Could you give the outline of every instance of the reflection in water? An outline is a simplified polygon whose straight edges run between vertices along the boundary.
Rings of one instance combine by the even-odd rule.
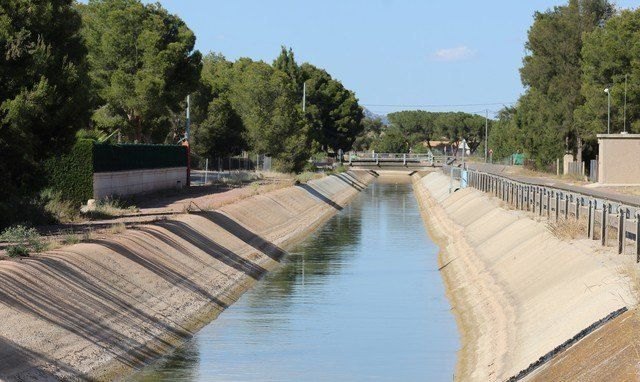
[[[281,267],[268,275],[236,303],[174,354],[139,373],[132,380],[145,381],[175,380],[180,381],[239,380],[271,381],[310,380],[451,380],[458,343],[456,328],[437,268],[437,248],[426,235],[410,185],[392,183],[373,184],[314,235],[296,248],[283,262]]]

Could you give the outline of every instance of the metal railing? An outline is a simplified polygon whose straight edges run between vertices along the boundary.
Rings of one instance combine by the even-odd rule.
[[[463,188],[462,179],[466,177],[468,186],[492,195],[502,200],[513,208],[530,212],[556,222],[562,219],[574,219],[587,225],[586,230],[588,238],[600,241],[601,245],[607,246],[612,240],[616,239],[618,254],[626,253],[627,241],[631,241],[634,245],[633,249],[636,257],[636,262],[640,262],[640,205],[625,204],[615,200],[563,189],[515,180],[502,176],[474,170],[460,169],[453,171],[451,166],[444,166],[442,170],[445,175],[461,180],[461,188]]]
[[[401,161],[405,165],[408,163],[419,163],[431,166],[438,166],[450,164],[458,158],[454,156],[436,155],[429,153],[424,154],[408,153],[383,153],[358,152],[354,153],[349,153],[345,154],[345,160],[350,166],[354,163],[373,163],[378,164],[386,162],[400,163]]]

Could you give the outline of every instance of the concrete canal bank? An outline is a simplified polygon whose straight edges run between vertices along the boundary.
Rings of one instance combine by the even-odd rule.
[[[450,179],[442,174],[434,173],[422,178],[414,175],[414,189],[432,237],[441,245],[441,273],[444,279],[462,337],[462,347],[459,353],[456,374],[456,380],[503,381],[517,376],[524,379],[535,377],[535,372],[527,374],[530,365],[572,339],[581,332],[614,312],[637,304],[635,294],[624,271],[630,261],[588,240],[561,240],[551,234],[545,221],[537,221],[525,212],[507,209],[496,199],[471,188],[449,193]]]
[[[105,239],[74,245],[18,261],[0,261],[0,380],[46,380],[87,378],[101,380],[109,380],[128,373],[151,359],[157,358],[205,325],[231,304],[259,278],[277,265],[285,250],[302,239],[340,210],[373,180],[373,175],[363,171],[354,171],[249,198],[213,211],[198,211],[130,229]]]

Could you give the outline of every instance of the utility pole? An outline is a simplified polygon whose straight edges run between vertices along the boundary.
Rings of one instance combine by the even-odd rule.
[[[488,153],[488,109],[486,109],[485,112],[486,112],[485,117],[485,147],[484,154],[485,158],[485,163],[487,163]]]
[[[190,184],[191,178],[191,166],[190,143],[189,141],[190,137],[190,95],[187,95],[186,121],[185,132],[185,138],[183,144],[186,148],[187,152],[187,179],[186,184],[188,188]]]
[[[187,95],[187,99],[186,118],[186,122],[185,139],[188,143],[189,142],[190,136],[190,95]]]
[[[302,108],[304,114],[306,111],[306,82],[304,82],[303,85],[303,91]]]
[[[607,95],[608,103],[607,122],[607,134],[610,134],[610,122],[611,96],[611,90],[609,87],[604,90]]]
[[[628,74],[625,74],[625,81],[624,98],[623,117],[623,133],[626,133],[626,114],[627,94],[627,80]]]

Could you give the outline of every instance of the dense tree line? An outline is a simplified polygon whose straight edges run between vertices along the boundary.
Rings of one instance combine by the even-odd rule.
[[[379,152],[424,152],[432,149],[432,141],[446,141],[451,143],[455,150],[464,139],[467,143],[471,153],[475,153],[484,141],[486,118],[479,115],[461,112],[432,112],[420,110],[412,110],[388,114],[389,126],[383,128],[381,120],[371,119],[364,120],[365,130],[358,139],[356,148],[365,150],[370,149]]]
[[[80,32],[82,23],[80,15],[72,5],[72,0],[54,0],[43,2],[16,0],[8,0],[0,3],[0,85],[0,169],[0,227],[16,220],[33,218],[29,215],[38,207],[37,193],[44,185],[44,176],[41,165],[44,160],[69,149],[74,142],[75,133],[87,123],[90,109],[88,104],[87,51]]]
[[[220,54],[209,54],[204,58],[201,84],[196,96],[197,111],[194,115],[194,126],[195,150],[200,156],[210,157],[230,155],[246,150],[275,157],[278,168],[283,171],[301,171],[310,155],[316,152],[335,153],[350,150],[356,138],[363,128],[362,121],[363,115],[354,93],[348,90],[325,71],[307,63],[297,65],[293,51],[284,47],[272,65],[242,57],[233,63]],[[306,86],[306,104],[304,110],[302,106],[303,92]]]
[[[69,0],[34,1],[30,0],[6,0],[0,3],[0,86],[0,178],[4,186],[0,190],[0,227],[17,220],[33,220],[26,211],[37,210],[45,203],[41,192],[47,182],[42,162],[69,150],[78,136],[142,143],[178,143],[185,135],[185,98],[192,94],[193,152],[204,157],[232,155],[247,151],[274,156],[278,170],[299,172],[314,152],[332,153],[350,149],[363,127],[363,114],[355,95],[324,70],[307,63],[298,65],[291,49],[284,49],[272,64],[244,58],[232,62],[217,54],[202,55],[195,47],[196,37],[182,19],[169,13],[159,4],[144,4],[139,0],[89,0],[86,5]],[[306,83],[306,111],[302,105],[302,93]]]
[[[526,90],[515,106],[501,110],[496,123],[490,134],[490,146],[498,158],[518,151],[525,152],[541,167],[555,160],[566,152],[575,154],[578,160],[594,157],[597,143],[596,134],[607,133],[607,96],[603,89],[611,88],[611,98],[612,134],[622,131],[625,124],[624,114],[625,78],[627,83],[626,130],[630,132],[640,132],[640,71],[640,52],[637,42],[640,35],[640,10],[629,10],[617,11],[610,2],[602,0],[570,0],[568,4],[534,14],[534,22],[529,31],[526,46],[527,54],[524,59],[520,75]]]

